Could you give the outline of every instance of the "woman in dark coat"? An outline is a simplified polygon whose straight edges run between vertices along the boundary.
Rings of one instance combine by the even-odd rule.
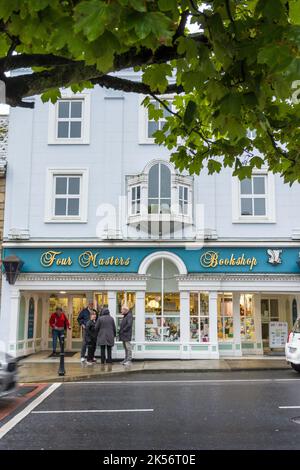
[[[97,341],[97,345],[100,345],[101,349],[101,364],[107,363],[112,363],[111,351],[114,344],[114,339],[116,336],[116,327],[114,319],[110,315],[109,309],[105,308],[101,311],[101,316],[99,316],[96,325],[96,330],[98,333]],[[107,350],[107,361],[105,354],[105,347]]]

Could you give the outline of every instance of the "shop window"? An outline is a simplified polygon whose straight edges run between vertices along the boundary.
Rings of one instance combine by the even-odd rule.
[[[108,308],[108,296],[107,292],[99,292],[95,294],[95,306],[96,310],[100,313],[103,308]]]
[[[217,303],[218,307],[218,338],[220,341],[233,340],[233,314],[232,293],[225,293],[223,294],[219,294]]]
[[[72,332],[72,339],[81,339],[82,335],[82,329],[79,324],[77,320],[79,314],[87,304],[86,300],[87,299],[82,296],[80,297],[73,297],[72,302],[72,320],[71,324]]]
[[[269,325],[270,321],[279,321],[279,312],[278,299],[263,298],[261,301],[261,311],[262,333],[262,337],[265,347],[269,347]]]
[[[121,312],[121,308],[125,305],[129,307],[133,315],[132,339],[133,342],[135,339],[135,307],[136,297],[135,292],[131,292],[121,291],[117,293],[117,309],[116,322],[117,334],[118,334],[123,316]]]
[[[209,294],[204,292],[200,292],[196,293],[190,293],[190,340],[197,342],[209,342]]]
[[[241,341],[255,341],[255,328],[254,321],[253,300],[253,296],[250,294],[242,294],[240,297],[240,311],[241,333]]]
[[[178,271],[176,267],[171,261],[163,259],[158,259],[151,264],[147,272],[149,279],[147,282],[147,291],[145,297],[145,340],[151,342],[159,341],[166,342],[170,342],[179,341],[180,337],[180,295],[178,291],[176,276],[178,275]]]

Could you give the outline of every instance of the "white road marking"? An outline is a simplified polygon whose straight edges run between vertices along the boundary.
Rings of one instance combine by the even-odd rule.
[[[300,406],[279,406],[279,409],[300,409]]]
[[[59,387],[61,386],[61,383],[54,383],[44,392],[34,400],[25,408],[19,413],[6,423],[0,428],[0,440],[13,428],[29,414],[35,408],[40,404],[48,397]]]
[[[59,410],[39,411],[33,411],[32,414],[49,414],[68,413],[113,413],[134,412],[152,412],[155,410],[153,409],[113,409],[109,410]]]
[[[300,378],[294,379],[220,379],[182,380],[158,380],[150,381],[152,380],[129,381],[89,381],[65,382],[64,385],[82,385],[80,384],[89,385],[106,385],[139,384],[189,384],[222,383],[247,383],[252,382],[257,383],[288,382],[295,381],[300,383]]]

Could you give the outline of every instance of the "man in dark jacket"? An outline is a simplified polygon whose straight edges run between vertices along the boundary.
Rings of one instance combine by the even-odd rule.
[[[132,349],[131,340],[132,336],[133,318],[132,312],[130,310],[127,306],[123,306],[121,310],[123,317],[120,327],[119,334],[119,340],[123,342],[123,346],[125,351],[125,358],[122,362],[123,365],[130,365],[132,360]]]
[[[109,309],[103,307],[101,314],[98,318],[96,325],[96,331],[98,332],[97,345],[100,345],[101,349],[101,364],[105,364],[105,360],[109,364],[113,363],[112,362],[111,350],[114,345],[114,339],[116,335],[116,328],[114,319],[110,315]],[[107,358],[106,360],[105,353],[105,349],[107,349]]]
[[[82,339],[81,358],[81,362],[84,362],[85,360],[86,348],[87,350],[86,337],[85,330],[87,322],[91,319],[90,318],[91,313],[96,313],[96,318],[98,315],[97,311],[93,308],[93,303],[91,300],[88,304],[88,306],[83,309],[80,313],[77,319],[78,322],[82,328]]]

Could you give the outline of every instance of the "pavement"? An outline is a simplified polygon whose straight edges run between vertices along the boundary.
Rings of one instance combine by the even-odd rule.
[[[213,359],[189,360],[134,360],[130,366],[123,366],[117,361],[112,364],[102,365],[99,363],[92,365],[88,365],[80,362],[80,352],[76,353],[71,357],[65,357],[65,376],[58,376],[59,358],[49,358],[49,351],[45,351],[28,356],[19,361],[19,383],[42,383],[65,382],[80,381],[105,378],[112,376],[121,376],[125,377],[131,374],[138,373],[158,373],[177,372],[175,373],[212,372],[253,371],[264,370],[288,370],[290,367],[283,356],[249,356],[241,358],[234,358],[230,357],[217,360]]]

